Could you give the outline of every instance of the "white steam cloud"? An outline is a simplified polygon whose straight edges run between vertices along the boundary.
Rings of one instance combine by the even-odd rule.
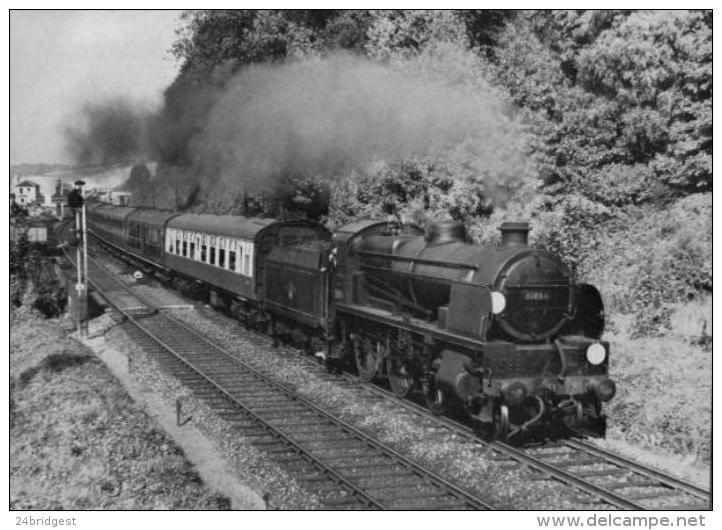
[[[399,160],[409,156],[432,156],[453,151],[459,154],[470,171],[485,180],[524,171],[527,165],[522,138],[491,90],[463,81],[453,84],[446,75],[435,76],[443,82],[430,80],[433,76],[405,72],[355,56],[337,55],[322,59],[310,59],[298,62],[247,67],[234,78],[212,111],[202,133],[194,140],[193,151],[197,168],[219,177],[216,181],[226,188],[253,191],[272,185],[284,177],[321,176],[332,180],[355,170],[364,171],[379,162]]]

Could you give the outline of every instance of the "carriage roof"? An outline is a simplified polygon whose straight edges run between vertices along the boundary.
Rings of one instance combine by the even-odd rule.
[[[169,220],[167,226],[174,229],[187,230],[241,238],[243,239],[254,240],[260,232],[272,224],[279,223],[277,220],[233,215],[220,215],[187,213],[189,214],[182,214]]]
[[[127,219],[129,222],[133,222],[153,225],[158,226],[164,226],[167,221],[181,214],[168,210],[160,210],[149,208],[138,208],[129,215]]]

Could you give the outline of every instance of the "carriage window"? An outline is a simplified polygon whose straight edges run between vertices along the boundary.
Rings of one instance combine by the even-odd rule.
[[[180,240],[176,239],[175,242],[175,252],[176,254],[180,254]]]
[[[168,252],[171,253],[173,252],[173,244],[172,240],[169,240]]]
[[[248,254],[244,255],[243,272],[244,275],[250,276],[250,257]]]
[[[211,246],[210,251],[210,259],[209,263],[212,265],[215,265],[215,247]]]
[[[236,252],[234,251],[229,251],[229,260],[228,267],[230,270],[235,271],[236,269]]]
[[[225,250],[223,249],[219,249],[219,253],[218,264],[219,267],[225,267]]]
[[[207,246],[205,245],[201,245],[201,261],[205,263],[206,261],[206,256]]]
[[[192,259],[195,259],[195,244],[196,243],[192,242],[190,244],[190,253],[189,257]]]
[[[187,248],[188,246],[186,241],[183,241],[182,246],[182,255],[185,257],[187,257]]]

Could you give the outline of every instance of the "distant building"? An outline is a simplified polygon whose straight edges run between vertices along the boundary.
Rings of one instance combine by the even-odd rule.
[[[121,191],[105,188],[95,188],[90,190],[88,195],[93,197],[100,201],[122,206],[129,206],[132,193],[125,191]]]
[[[129,206],[131,197],[132,196],[131,192],[121,191],[112,191],[111,194],[111,203],[124,206]]]
[[[65,214],[65,209],[67,206],[68,194],[72,188],[71,184],[64,183],[58,178],[56,185],[56,189],[51,198],[51,203],[53,204],[55,213],[59,218],[63,218]]]
[[[25,207],[37,204],[42,204],[45,200],[44,196],[40,193],[40,186],[37,184],[29,180],[25,180],[15,185],[15,200],[18,205]]]
[[[19,222],[11,220],[10,225],[10,240],[14,242],[18,240],[22,234],[26,234],[28,242],[33,245],[45,245],[49,242],[48,239],[53,239],[52,244],[56,245],[55,237],[52,229],[56,221],[54,218],[42,215]]]

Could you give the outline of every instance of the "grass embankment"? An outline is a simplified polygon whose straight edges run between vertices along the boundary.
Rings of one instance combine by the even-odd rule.
[[[618,394],[605,408],[609,417],[609,438],[622,440],[648,448],[659,449],[680,457],[689,463],[709,464],[711,460],[712,350],[694,343],[694,338],[685,331],[691,328],[684,322],[690,319],[696,322],[701,318],[690,317],[696,313],[711,314],[711,299],[705,304],[688,304],[680,307],[672,316],[673,330],[665,336],[636,338],[630,338],[628,322],[634,317],[617,317],[614,321],[615,332],[609,333],[612,355],[610,372],[617,384]]]
[[[224,509],[229,508],[229,499],[209,491],[182,452],[130,398],[120,384],[85,346],[66,336],[66,332],[57,321],[40,320],[22,308],[11,317],[10,351],[11,384],[10,477],[10,508],[15,509]]]
[[[669,452],[688,461],[709,464],[711,456],[712,314],[712,194],[698,194],[675,201],[664,207],[630,207],[587,237],[592,244],[585,267],[589,272],[587,278],[601,289],[611,319],[605,336],[612,342],[611,374],[617,382],[618,394],[607,407],[610,418],[610,437]]]

